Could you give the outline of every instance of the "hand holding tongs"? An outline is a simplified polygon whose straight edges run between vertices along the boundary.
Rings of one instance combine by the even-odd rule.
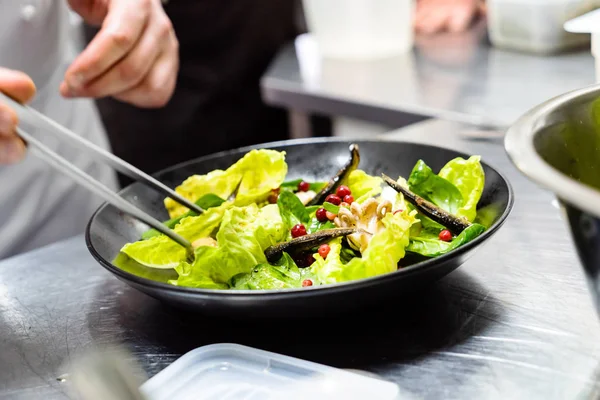
[[[103,161],[120,172],[159,191],[180,204],[200,214],[204,211],[197,205],[177,193],[162,183],[128,163],[80,136],[28,106],[23,105],[0,92],[0,100],[5,102],[17,112],[20,123],[24,122],[41,129],[46,130],[61,139],[68,139],[69,143],[88,153],[98,161]],[[106,201],[123,212],[147,224],[158,231],[164,234],[186,249],[189,259],[193,261],[194,255],[193,248],[190,242],[167,227],[162,223],[138,208],[86,173],[52,150],[18,126],[17,133],[34,153],[53,167],[71,178],[77,183],[103,198]]]

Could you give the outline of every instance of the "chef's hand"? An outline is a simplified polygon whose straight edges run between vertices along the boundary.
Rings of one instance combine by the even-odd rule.
[[[22,159],[25,153],[25,146],[22,140],[16,136],[17,115],[13,109],[1,102],[0,103],[0,164],[9,164],[14,163]],[[24,103],[30,100],[34,96],[36,89],[32,80],[24,73],[0,67],[0,91],[20,102]]]
[[[485,2],[481,0],[418,0],[417,5],[415,19],[415,29],[418,33],[431,34],[446,30],[453,32],[461,32],[467,29],[473,20],[480,16],[485,15]]]
[[[168,102],[174,91],[179,64],[178,42],[171,23],[164,11],[160,0],[69,0],[70,7],[91,25],[101,25],[101,29],[96,36],[70,66],[60,87],[61,94],[66,97],[91,97],[96,98],[110,96],[139,107],[149,108],[162,107]]]

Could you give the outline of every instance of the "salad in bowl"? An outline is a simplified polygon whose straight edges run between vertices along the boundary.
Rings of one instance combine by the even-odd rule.
[[[192,175],[177,187],[176,191],[202,208],[204,212],[199,215],[168,198],[163,201],[170,218],[165,224],[193,244],[195,255],[193,262],[187,258],[185,249],[167,237],[154,230],[145,231],[140,240],[124,245],[114,264],[128,267],[129,271],[160,270],[170,271],[169,284],[184,287],[230,290],[278,290],[326,285],[368,278],[396,271],[418,260],[439,257],[471,241],[485,231],[488,225],[478,216],[477,207],[484,188],[485,175],[478,156],[451,159],[436,173],[422,160],[418,161],[409,176],[391,178],[384,174],[372,175],[360,169],[360,155],[358,145],[351,144],[348,161],[328,182],[314,182],[301,179],[287,180],[286,152],[267,149],[251,150],[227,169],[218,169],[203,175]]]

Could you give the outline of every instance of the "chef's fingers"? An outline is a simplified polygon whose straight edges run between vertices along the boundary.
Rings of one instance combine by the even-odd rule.
[[[108,7],[108,3],[104,1],[76,0],[68,0],[69,5],[71,9],[82,17],[85,22],[91,25],[96,26],[100,26],[107,13]]]
[[[8,164],[16,162],[23,158],[25,151],[25,146],[21,139],[16,136],[16,129],[18,121],[18,117],[14,110],[4,103],[0,102],[0,164]],[[28,102],[34,95],[36,91],[35,85],[29,76],[21,72],[2,68],[0,68],[0,91],[11,97],[17,101],[24,103]]]
[[[477,14],[478,12],[478,5],[474,2],[470,3],[465,3],[455,6],[457,7],[453,10],[448,22],[448,31],[456,33],[461,32],[467,29]]]
[[[445,29],[448,21],[451,9],[451,6],[440,4],[435,4],[429,3],[428,10],[419,22],[419,25],[416,27],[419,33],[430,34],[436,33]]]
[[[414,18],[414,27],[416,31],[421,31],[423,24],[428,18],[428,17],[432,12],[433,8],[423,1],[419,1],[416,8]]]
[[[0,164],[11,164],[15,163],[19,161],[24,157],[25,153],[25,146],[22,140],[17,137],[8,138],[3,136],[4,137],[0,137]]]
[[[28,102],[34,95],[36,91],[35,84],[29,76],[22,72],[8,69],[0,67],[0,91],[11,97],[17,101],[23,103]]]
[[[122,59],[105,73],[80,90],[79,95],[87,97],[103,97],[112,95],[123,92],[138,85],[147,75],[157,61],[160,53],[169,46],[173,46],[173,28],[171,22],[164,13],[154,10],[151,14],[148,24],[140,39],[132,50]]]
[[[176,38],[173,36],[174,43],[165,50],[159,57],[147,76],[136,86],[114,96],[117,99],[140,107],[149,108],[155,108],[162,107],[167,104],[172,95],[176,85],[177,73],[179,68],[178,45]]]
[[[98,33],[85,49],[70,66],[65,75],[65,85],[61,85],[61,93],[64,95],[77,96],[80,89],[104,73],[122,58],[135,46],[146,26],[152,7],[161,0],[109,0],[107,14]]]

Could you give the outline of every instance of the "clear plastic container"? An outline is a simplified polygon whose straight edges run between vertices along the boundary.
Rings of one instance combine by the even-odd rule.
[[[398,386],[394,383],[298,359],[235,344],[216,344],[198,348],[186,354],[142,385],[140,389],[147,400],[198,400],[209,399],[220,400],[224,399],[231,400],[243,399],[248,400],[299,400],[303,399],[318,400],[362,400],[366,399],[389,400],[397,399],[400,393]]]
[[[372,59],[388,57],[403,53],[411,49],[414,41],[413,30],[414,0],[303,0],[304,12],[309,32],[314,36],[318,45],[320,55],[324,57],[347,59]]]
[[[566,32],[562,27],[565,22],[598,7],[598,0],[488,0],[488,28],[491,42],[498,47],[537,54],[553,54],[569,49],[584,46],[590,42],[589,35],[584,35]]]
[[[564,25],[565,31],[582,34],[590,34],[591,38],[591,53],[595,60],[596,81],[600,83],[600,9],[598,9],[568,21]]]

